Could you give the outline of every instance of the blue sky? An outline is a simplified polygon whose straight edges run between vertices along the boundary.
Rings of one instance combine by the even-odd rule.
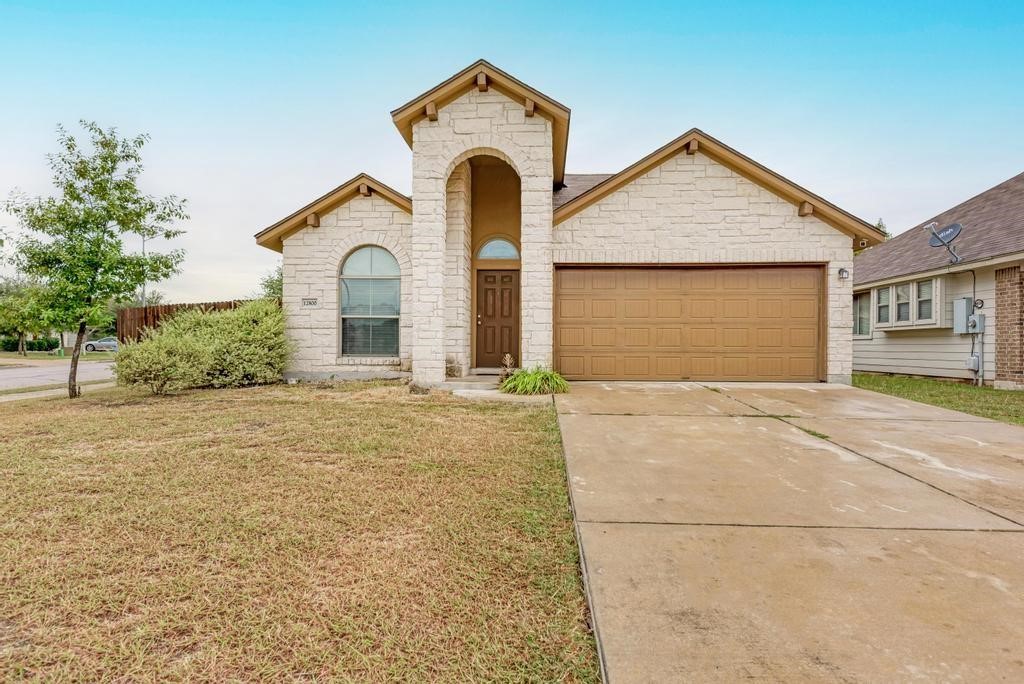
[[[248,295],[280,257],[254,245],[252,234],[362,170],[409,192],[411,155],[387,113],[481,56],[572,108],[568,172],[615,172],[695,125],[866,220],[881,218],[897,233],[1024,170],[1024,2],[955,3],[505,2],[244,3],[0,2],[0,197],[16,187],[34,194],[50,192],[44,155],[54,149],[54,126],[87,117],[126,133],[149,132],[144,188],[155,194],[174,193],[189,199],[191,218],[177,243],[188,251],[182,275],[157,286],[176,301],[222,299]],[[0,215],[0,226],[13,227],[10,218]]]

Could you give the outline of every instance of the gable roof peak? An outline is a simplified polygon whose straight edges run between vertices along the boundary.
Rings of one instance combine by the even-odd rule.
[[[474,88],[486,89],[492,86],[504,95],[526,107],[528,103],[532,103],[533,110],[552,122],[553,167],[554,182],[557,187],[563,182],[571,110],[563,104],[526,84],[484,59],[479,59],[456,74],[397,108],[391,112],[393,122],[411,148],[413,141],[412,131],[414,124],[430,116],[436,117],[436,111]]]
[[[395,190],[364,172],[345,182],[291,214],[254,235],[258,245],[280,252],[283,250],[283,238],[309,225],[318,226],[320,215],[328,212],[357,196],[369,196],[376,194],[390,202],[400,209],[410,214],[412,213],[412,203],[411,198]]]

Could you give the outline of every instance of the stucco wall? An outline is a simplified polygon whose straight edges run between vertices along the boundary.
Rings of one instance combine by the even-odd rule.
[[[320,227],[306,227],[283,240],[283,268],[284,278],[283,303],[287,324],[287,332],[294,349],[286,377],[336,374],[340,377],[352,374],[408,370],[411,358],[412,324],[410,315],[412,271],[409,255],[412,217],[394,204],[376,195],[369,197],[358,196],[320,217]],[[399,358],[341,358],[339,334],[339,278],[341,263],[354,249],[364,245],[377,245],[388,249],[398,261],[401,271]],[[302,298],[317,298],[317,305],[308,307],[302,306]]]
[[[410,253],[412,260],[412,324],[415,331],[412,352],[414,380],[423,383],[443,382],[445,370],[445,290],[446,190],[449,175],[462,162],[477,154],[488,154],[507,161],[520,176],[522,189],[521,216],[521,283],[523,364],[551,364],[552,334],[551,202],[552,184],[552,123],[540,114],[526,118],[523,106],[491,88],[484,93],[474,89],[439,109],[437,121],[421,120],[413,126],[413,217]]]
[[[852,269],[852,239],[813,216],[799,217],[796,206],[764,189],[701,153],[690,155],[681,153],[553,228],[553,259],[555,263],[674,263],[678,264],[811,263],[827,264],[827,375],[829,382],[849,382],[852,369],[852,280],[839,281],[838,269]]]

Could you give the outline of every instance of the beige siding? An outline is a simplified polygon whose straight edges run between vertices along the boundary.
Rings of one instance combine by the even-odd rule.
[[[945,327],[936,329],[883,331],[872,328],[870,339],[854,339],[854,371],[861,371],[908,374],[969,379],[974,376],[964,364],[971,352],[971,336],[954,334],[952,328],[953,299],[972,295],[972,278],[969,272],[943,276],[942,290]],[[985,300],[986,330],[984,345],[985,379],[991,381],[995,374],[995,323],[997,314],[995,292],[994,267],[976,270],[977,284],[973,296]]]

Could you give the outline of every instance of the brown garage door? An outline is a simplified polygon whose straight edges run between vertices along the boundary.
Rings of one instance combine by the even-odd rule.
[[[556,270],[555,313],[555,361],[557,369],[569,379],[814,381],[820,379],[822,344],[821,325],[822,267],[657,268],[622,267],[604,268],[563,267]]]

